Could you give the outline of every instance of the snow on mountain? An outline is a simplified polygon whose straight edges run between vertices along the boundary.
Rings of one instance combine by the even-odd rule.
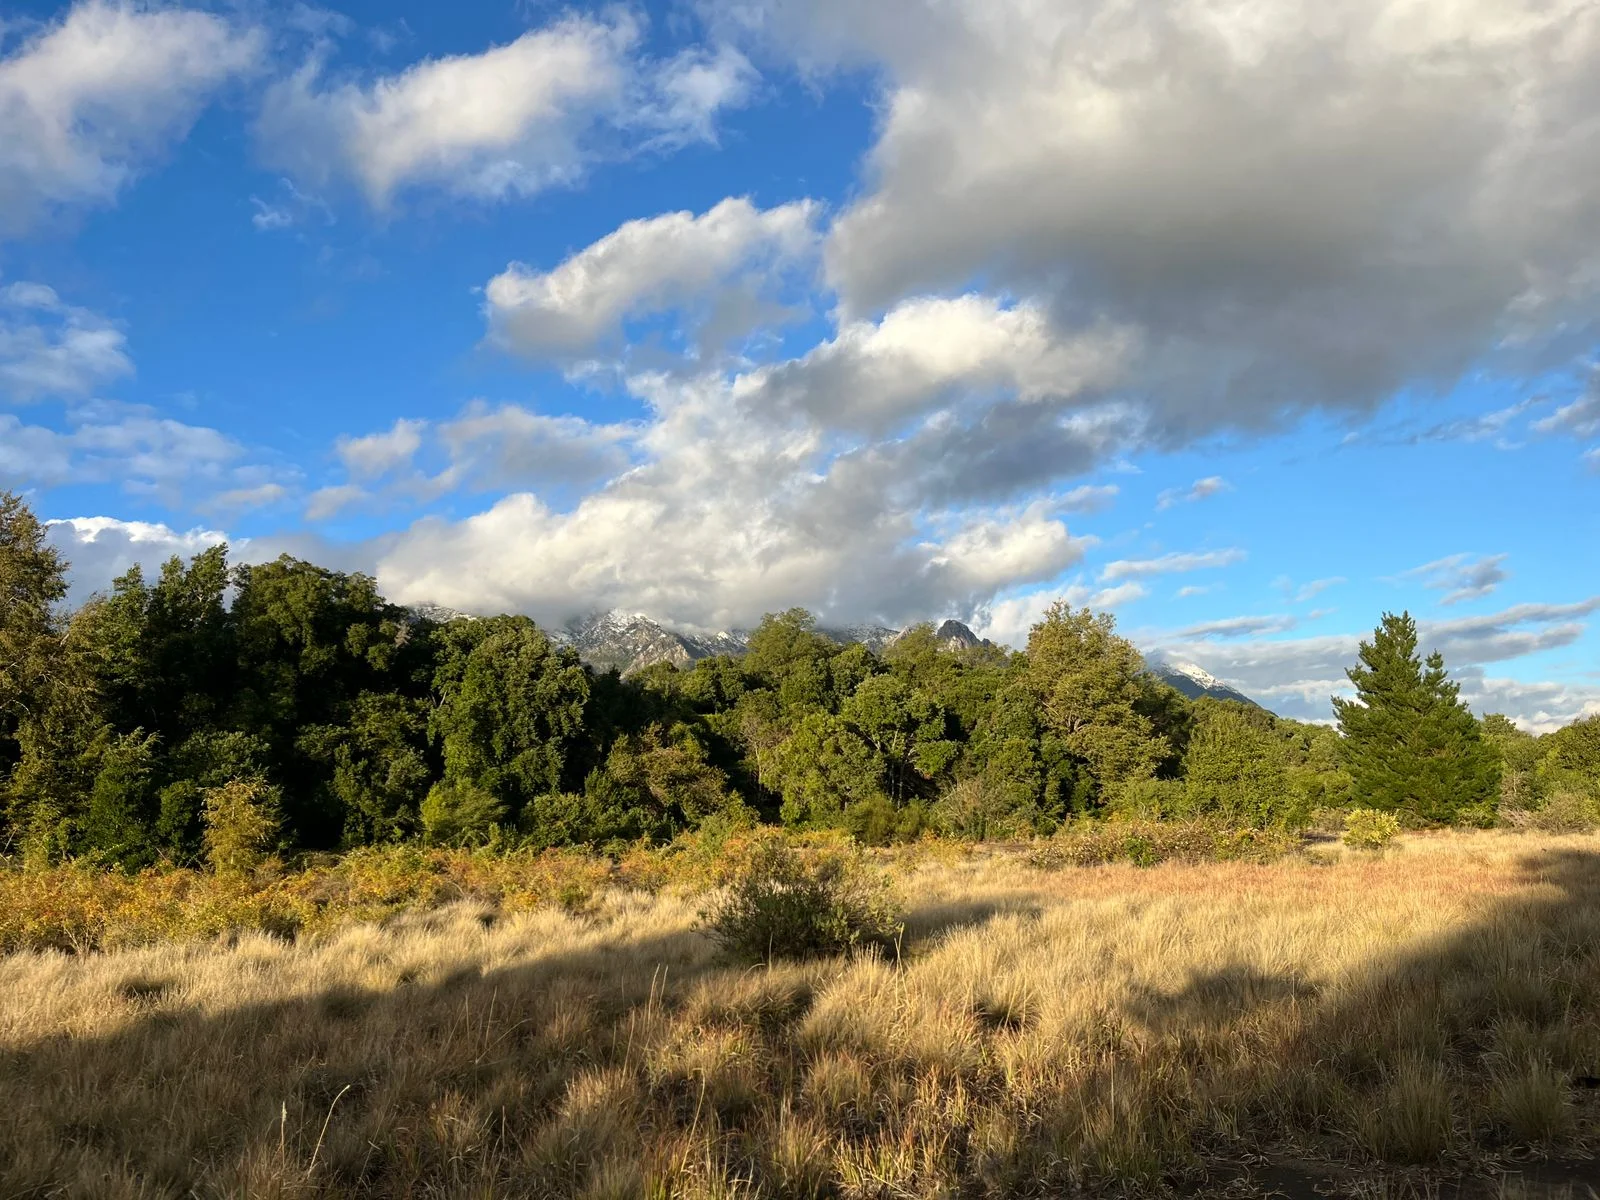
[[[582,660],[598,671],[614,669],[627,675],[664,661],[685,670],[701,659],[718,655],[742,655],[748,648],[748,631],[736,630],[702,635],[675,631],[645,615],[617,610],[595,613],[569,622],[563,629],[549,631],[552,641],[572,647]],[[1147,656],[1148,671],[1190,699],[1204,697],[1255,704],[1250,698],[1195,664],[1169,660],[1158,653]],[[861,643],[880,655],[904,632],[876,624],[858,624],[819,629],[819,633],[841,644]],[[943,648],[953,651],[993,645],[988,640],[979,638],[965,623],[951,619],[938,624],[934,635]],[[443,606],[419,605],[411,609],[420,617],[443,622],[468,616]]]
[[[1254,701],[1232,686],[1210,674],[1196,664],[1173,661],[1156,654],[1146,656],[1148,671],[1187,697],[1193,699],[1204,697],[1221,700],[1229,700],[1260,707]]]

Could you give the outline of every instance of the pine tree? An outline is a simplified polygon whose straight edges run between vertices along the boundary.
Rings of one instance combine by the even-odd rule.
[[[1360,644],[1360,664],[1346,672],[1357,691],[1356,700],[1333,699],[1343,738],[1343,751],[1357,804],[1385,811],[1405,811],[1426,822],[1447,822],[1491,806],[1498,786],[1499,763],[1493,749],[1483,741],[1476,719],[1459,697],[1459,689],[1446,672],[1441,654],[1434,652],[1423,663],[1417,652],[1417,629],[1409,613],[1385,614],[1371,641]]]

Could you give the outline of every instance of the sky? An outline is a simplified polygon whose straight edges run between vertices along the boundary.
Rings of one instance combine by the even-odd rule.
[[[290,554],[375,576],[391,599],[563,621],[614,607],[695,631],[750,627],[766,612],[804,605],[826,624],[956,618],[1017,647],[1052,601],[1106,609],[1147,653],[1200,666],[1285,715],[1325,721],[1361,639],[1386,611],[1411,611],[1476,708],[1546,730],[1600,707],[1600,8],[1587,0],[726,0],[563,7],[543,0],[305,4],[16,3],[0,2],[0,485],[25,494],[70,562],[75,602],[125,571],[227,540],[240,563]]]

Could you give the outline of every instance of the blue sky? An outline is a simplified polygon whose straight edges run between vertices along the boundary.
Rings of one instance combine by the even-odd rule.
[[[1600,502],[1600,14],[1580,0],[1317,6],[1309,0],[1043,6],[1016,0],[711,0],[643,6],[80,4],[0,7],[0,486],[21,489],[51,521],[81,598],[126,567],[229,539],[242,560],[290,552],[375,575],[393,598],[562,620],[613,606],[699,629],[750,625],[767,610],[801,603],[833,622],[959,617],[1015,645],[1053,598],[1108,608],[1145,649],[1202,666],[1287,714],[1323,719],[1359,636],[1387,609],[1410,608],[1478,706],[1544,728],[1600,707],[1600,571],[1593,556]]]

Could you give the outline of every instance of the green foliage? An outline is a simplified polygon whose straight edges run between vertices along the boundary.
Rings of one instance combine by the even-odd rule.
[[[899,908],[886,875],[868,867],[859,855],[835,847],[802,851],[771,835],[759,841],[724,896],[702,915],[708,934],[732,957],[745,963],[826,956],[868,947],[894,948],[903,928]]]
[[[482,621],[454,622],[441,631],[439,658],[434,674],[435,705],[428,728],[441,745],[444,780],[453,787],[465,786],[493,797],[504,818],[513,821],[531,797],[557,791],[571,779],[569,758],[581,736],[589,686],[588,675],[571,650],[555,648],[531,620],[524,617],[498,617]]]
[[[157,738],[136,733],[106,737],[99,751],[99,761],[81,830],[84,846],[100,860],[132,871],[151,864],[157,858],[158,842],[156,826],[160,807],[156,778],[158,747]]]
[[[663,662],[628,677],[592,671],[522,615],[434,622],[385,601],[373,580],[286,557],[230,569],[226,546],[126,575],[68,615],[63,564],[22,499],[0,492],[0,846],[35,863],[74,859],[126,868],[202,862],[213,843],[209,798],[254,787],[273,814],[272,848],[293,852],[410,842],[611,847],[775,820],[800,829],[843,831],[873,846],[915,838],[928,829],[969,840],[1047,835],[1110,816],[1131,823],[1207,821],[1231,829],[1281,830],[1359,804],[1423,822],[1535,823],[1566,827],[1600,799],[1600,716],[1536,739],[1500,716],[1474,722],[1436,656],[1420,662],[1410,617],[1387,617],[1351,674],[1360,695],[1337,705],[1343,731],[1289,721],[1246,706],[1189,701],[1154,678],[1109,617],[1057,604],[1031,632],[1027,653],[949,646],[930,625],[913,626],[881,651],[833,642],[800,608],[766,616],[742,656],[709,657],[685,671]]]
[[[1558,789],[1586,793],[1600,799],[1600,713],[1573,723],[1542,738],[1541,754],[1537,769],[1542,787],[1548,790]]]
[[[1553,834],[1574,834],[1591,832],[1600,825],[1600,803],[1592,794],[1576,791],[1556,791],[1533,810],[1514,810],[1506,815],[1517,827]]]
[[[260,779],[237,779],[206,791],[203,796],[204,842],[207,861],[215,873],[223,875],[246,875],[258,869],[275,847],[281,822],[281,792]]]
[[[1036,830],[1038,812],[1031,790],[1014,782],[981,774],[961,780],[952,785],[932,808],[930,816],[932,827],[939,833],[964,840],[1015,839],[1030,837]]]
[[[420,813],[425,840],[431,845],[456,847],[480,845],[493,840],[497,832],[508,823],[510,816],[508,806],[502,798],[468,780],[447,780],[434,784],[423,801]]]
[[[1304,823],[1310,808],[1307,795],[1291,786],[1287,744],[1271,714],[1236,703],[1206,700],[1195,705],[1194,731],[1183,759],[1185,805],[1188,815],[1214,816],[1231,824],[1263,828],[1270,826],[1298,827]]]
[[[1347,672],[1358,693],[1354,701],[1336,697],[1334,704],[1344,738],[1344,756],[1353,781],[1354,797],[1360,805],[1388,812],[1404,811],[1417,820],[1430,823],[1453,822],[1464,812],[1491,805],[1499,788],[1499,758],[1480,736],[1476,720],[1458,697],[1458,686],[1449,679],[1439,653],[1430,654],[1425,665],[1417,654],[1417,628],[1409,614],[1385,614],[1371,642],[1360,643],[1360,664]]]
[[[1343,840],[1345,845],[1360,849],[1381,849],[1393,842],[1400,832],[1400,823],[1392,813],[1368,808],[1355,808],[1345,815]]]
[[[1172,752],[1171,742],[1158,733],[1147,711],[1150,695],[1143,660],[1129,641],[1116,635],[1113,617],[1056,603],[1029,634],[1026,683],[1041,708],[1045,727],[1058,735],[1069,753],[1086,764],[1103,795],[1111,795],[1126,785],[1153,777]]]

